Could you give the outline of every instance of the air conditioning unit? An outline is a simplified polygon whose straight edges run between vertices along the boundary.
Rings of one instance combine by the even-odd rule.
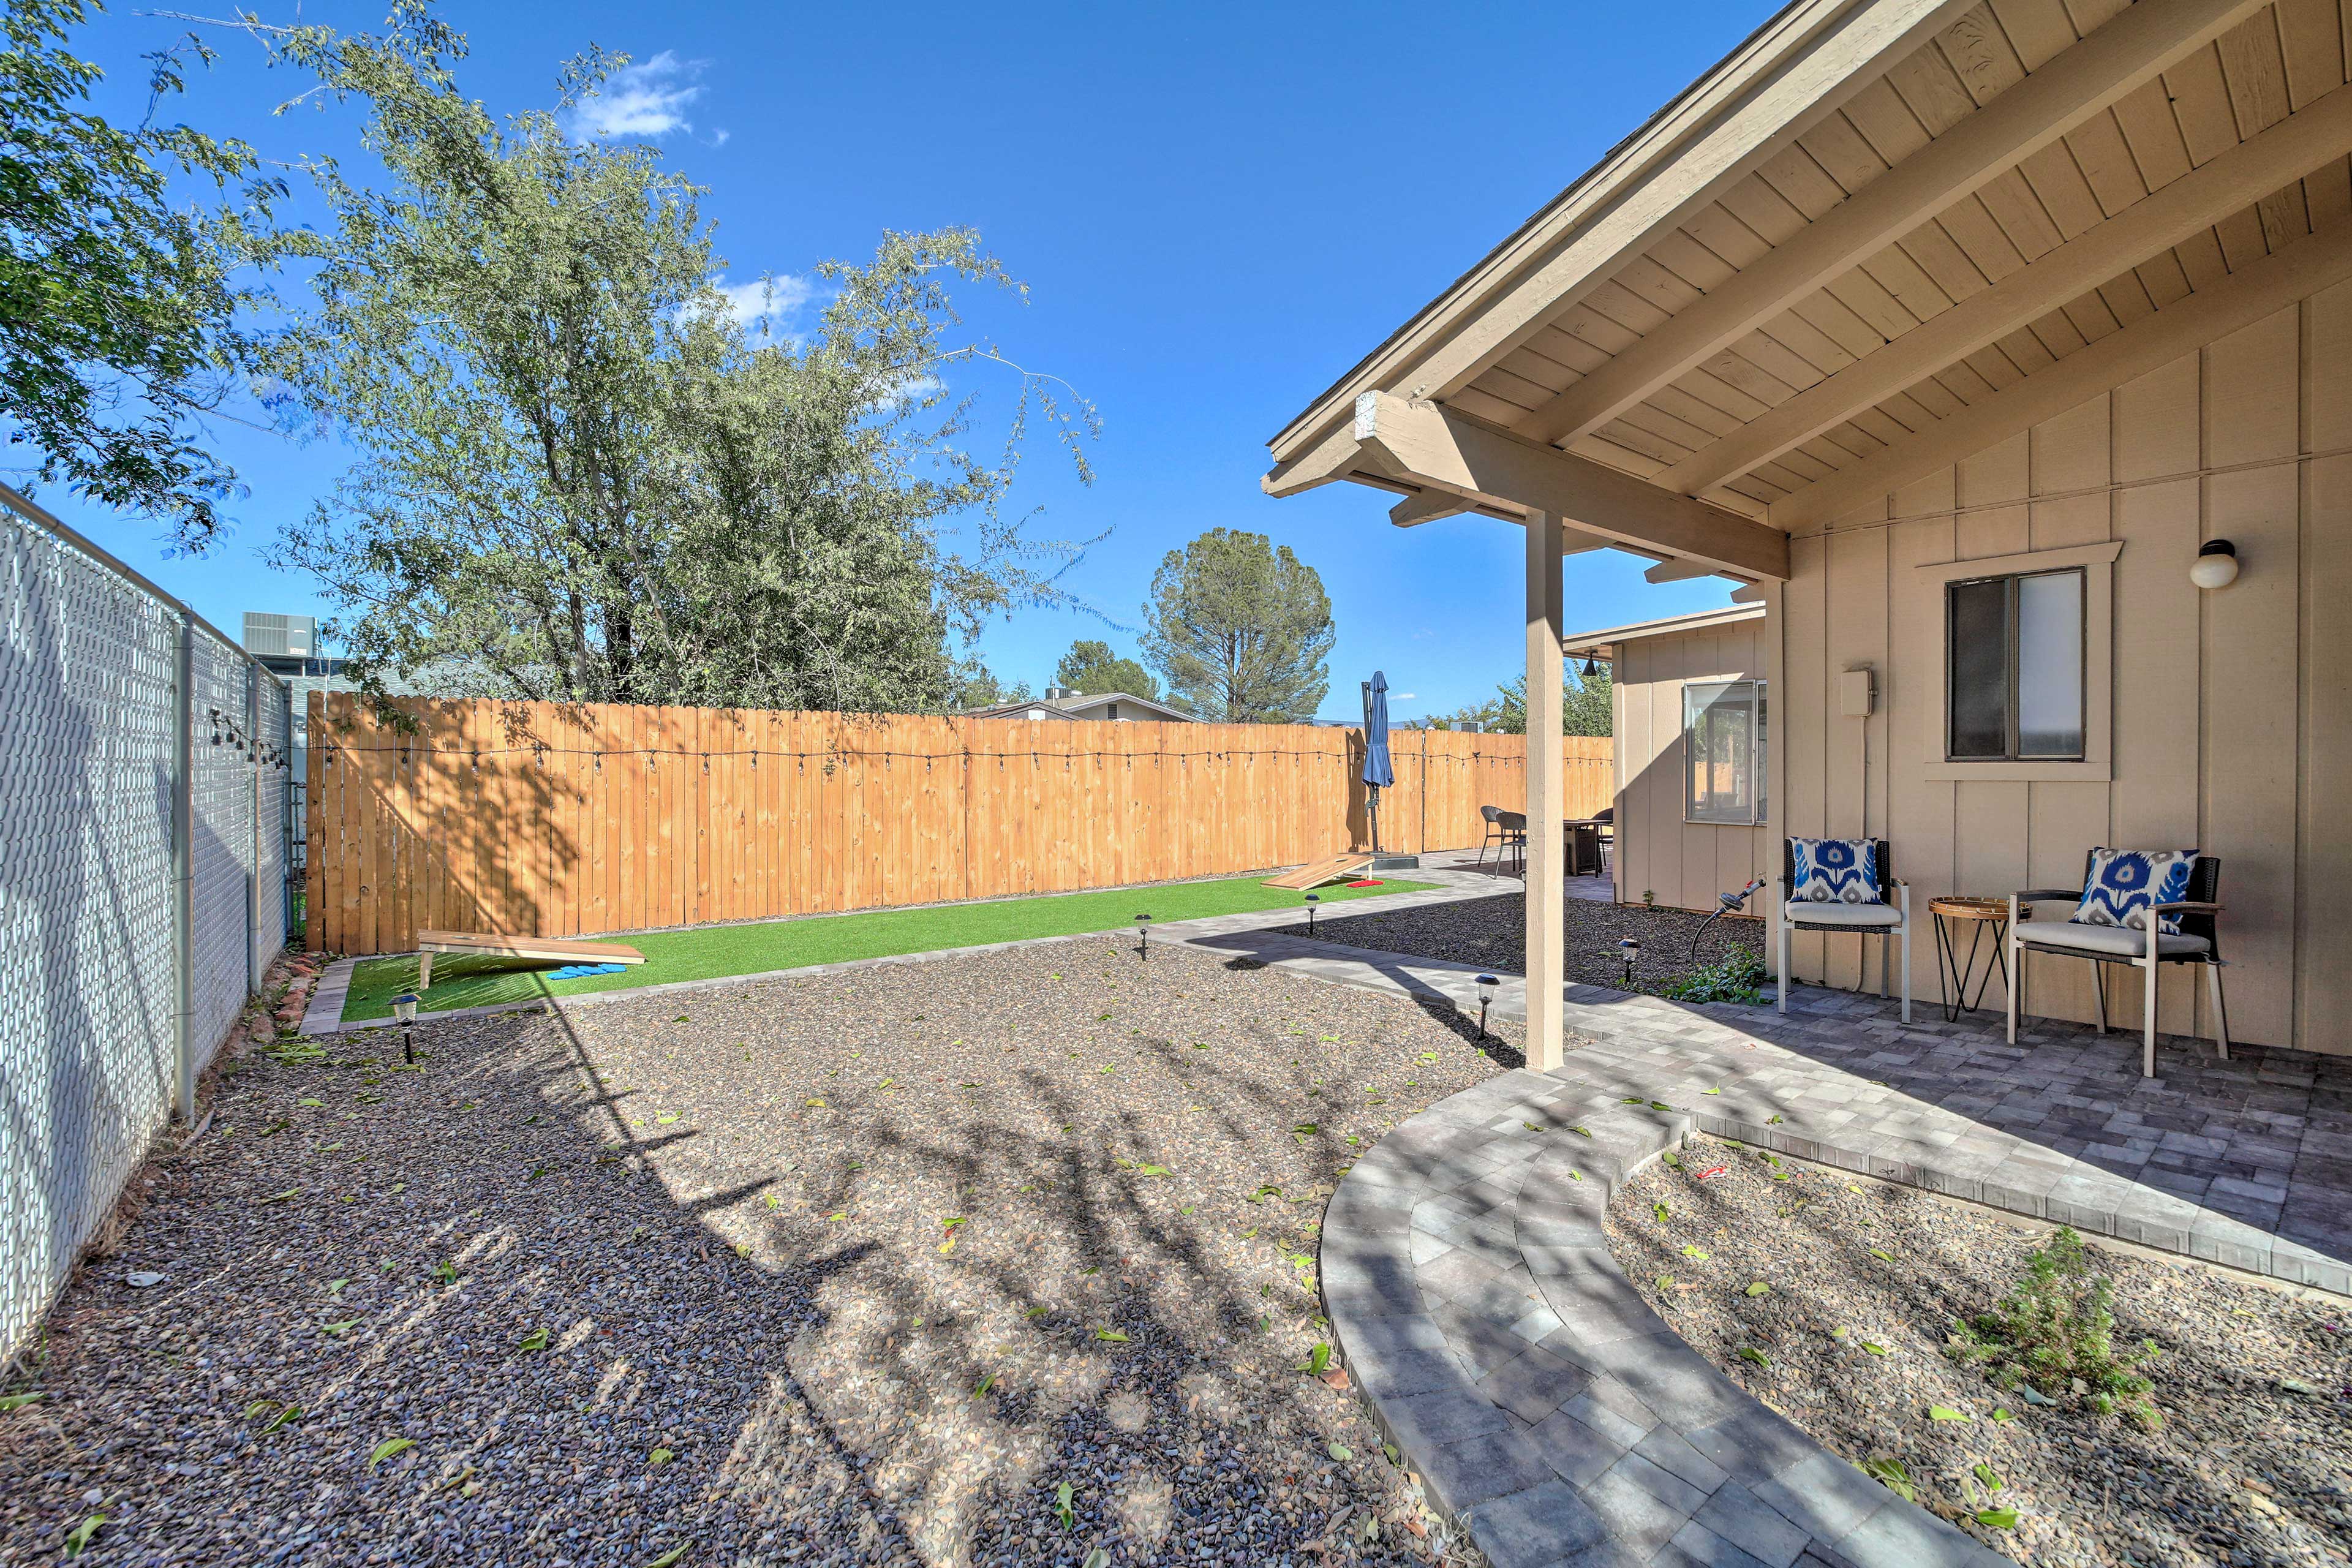
[[[243,618],[243,646],[247,652],[263,657],[309,658],[313,654],[317,622],[314,616],[245,612]]]

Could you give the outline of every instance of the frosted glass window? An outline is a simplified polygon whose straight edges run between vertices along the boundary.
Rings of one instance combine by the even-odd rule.
[[[2084,755],[2084,574],[2075,570],[1956,582],[1948,587],[1948,758],[1954,761],[2075,760]]]
[[[2082,755],[2084,727],[2084,575],[2077,571],[2024,577],[2018,580],[2018,641],[2017,666],[2018,756],[2030,758],[2071,758]]]

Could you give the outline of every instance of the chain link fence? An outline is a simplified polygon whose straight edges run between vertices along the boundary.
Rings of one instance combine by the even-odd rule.
[[[175,1106],[184,1110],[195,1081],[287,939],[286,882],[291,720],[286,686],[179,604],[5,488],[0,486],[0,1360],[19,1349]]]

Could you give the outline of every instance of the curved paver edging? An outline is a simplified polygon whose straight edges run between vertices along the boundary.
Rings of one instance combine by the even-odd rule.
[[[1787,1568],[1990,1568],[2008,1560],[1878,1485],[1727,1379],[1657,1317],[1609,1253],[1601,1222],[1610,1198],[1634,1172],[1694,1131],[1693,1115],[1641,1105],[1581,1113],[1570,1085],[1522,1070],[1452,1096],[1391,1132],[1341,1179],[1321,1230],[1321,1284],[1334,1338],[1377,1420],[1437,1508],[1464,1524],[1496,1568],[1602,1568],[1618,1563]]]

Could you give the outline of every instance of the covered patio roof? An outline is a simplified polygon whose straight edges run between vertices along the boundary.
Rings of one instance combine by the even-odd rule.
[[[1271,495],[1349,479],[1400,495],[1390,517],[1405,527],[1464,512],[1558,520],[1564,551],[1617,547],[1652,558],[1653,582],[1717,574],[1754,584],[1788,575],[1788,536],[1822,531],[1916,479],[2151,370],[2352,272],[2343,223],[2352,213],[2352,89],[2346,87],[2347,12],[2336,0],[1796,0],[1299,414],[1272,442]]]

